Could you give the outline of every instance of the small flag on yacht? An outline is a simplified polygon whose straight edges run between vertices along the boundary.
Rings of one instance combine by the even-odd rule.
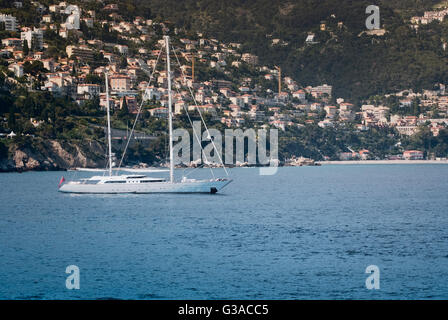
[[[58,188],[60,188],[63,183],[65,180],[65,179],[63,176],[60,180],[59,185],[58,183]]]

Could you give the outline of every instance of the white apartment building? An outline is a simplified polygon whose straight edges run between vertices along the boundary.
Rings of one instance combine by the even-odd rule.
[[[40,50],[43,48],[43,31],[37,28],[32,29],[34,30],[29,29],[28,31],[21,32],[21,40],[23,41],[27,41],[29,49],[30,48]]]
[[[79,84],[77,89],[77,93],[81,95],[88,95],[91,97],[100,95],[100,86],[97,84]]]
[[[5,30],[8,31],[17,31],[18,27],[17,19],[14,16],[10,15],[0,14],[0,23],[4,23]]]

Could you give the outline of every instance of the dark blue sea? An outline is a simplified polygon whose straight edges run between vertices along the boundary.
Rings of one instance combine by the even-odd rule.
[[[448,165],[329,165],[318,167],[280,168],[275,176],[260,176],[257,168],[232,169],[230,173],[234,181],[218,195],[72,195],[57,193],[57,186],[62,174],[67,178],[88,176],[92,173],[48,172],[0,173],[0,299],[325,299],[448,299]],[[74,264],[80,269],[80,290],[67,290],[65,268]],[[380,270],[380,289],[367,290],[365,281],[368,276],[365,272],[368,265],[376,265]],[[209,170],[197,170],[198,176],[209,177]]]

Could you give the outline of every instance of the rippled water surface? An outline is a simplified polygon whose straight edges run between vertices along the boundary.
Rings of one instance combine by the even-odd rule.
[[[273,176],[260,176],[256,168],[231,170],[232,183],[219,195],[69,195],[56,192],[60,176],[72,177],[71,172],[0,173],[0,299],[85,299],[108,298],[135,299],[377,299],[448,299],[448,165],[405,165],[335,166],[282,168]],[[81,290],[66,290],[65,285],[65,267],[74,264],[81,269]],[[373,264],[380,268],[380,290],[366,290],[366,267]],[[209,176],[209,170],[199,170],[199,176]],[[89,175],[77,173],[76,178]]]

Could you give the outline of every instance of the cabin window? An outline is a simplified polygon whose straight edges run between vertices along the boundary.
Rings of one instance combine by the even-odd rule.
[[[87,184],[96,184],[101,181],[99,180],[86,180],[82,183]]]

